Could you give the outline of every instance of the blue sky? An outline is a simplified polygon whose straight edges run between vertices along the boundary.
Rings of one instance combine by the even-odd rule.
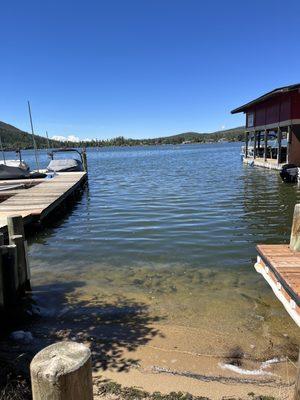
[[[83,138],[108,138],[120,135],[137,138],[162,136],[187,131],[207,132],[237,126],[244,123],[243,115],[231,116],[229,110],[275,87],[300,81],[300,1],[254,0],[250,2],[234,1],[168,0],[46,1],[11,1],[1,2],[0,45],[1,52],[0,73],[0,119],[28,131],[30,127],[27,110],[27,98],[31,101],[36,132],[43,135],[47,129],[50,135],[74,135]]]

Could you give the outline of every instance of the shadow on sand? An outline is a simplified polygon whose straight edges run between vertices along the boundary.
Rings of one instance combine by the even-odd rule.
[[[100,296],[94,296],[86,300],[77,300],[75,290],[85,285],[81,281],[76,281],[71,282],[36,286],[32,294],[35,305],[33,306],[34,314],[32,319],[24,326],[17,328],[30,330],[34,338],[33,342],[26,344],[18,343],[19,351],[27,353],[25,358],[29,361],[36,352],[50,344],[62,340],[72,340],[88,344],[92,352],[93,369],[96,371],[109,369],[117,371],[127,371],[130,367],[138,365],[139,360],[128,356],[128,352],[133,352],[137,347],[145,344],[157,335],[163,335],[152,325],[159,321],[159,317],[150,316],[147,305],[124,297],[115,298],[113,302],[106,301]]]

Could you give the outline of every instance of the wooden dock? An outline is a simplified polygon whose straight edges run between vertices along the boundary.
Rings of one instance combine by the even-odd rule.
[[[72,195],[83,186],[87,179],[87,172],[65,172],[59,173],[50,179],[20,180],[12,182],[15,184],[23,184],[31,187],[26,189],[10,190],[0,193],[0,198],[5,199],[0,204],[0,230],[5,230],[7,226],[7,216],[20,215],[23,217],[24,226],[36,220],[41,221],[64,202],[68,197]],[[12,181],[1,181],[1,185],[11,185]]]
[[[275,295],[281,302],[286,310],[300,328],[300,252],[296,252],[291,249],[289,245],[258,245],[257,248],[258,253],[257,262],[255,265],[256,271],[262,275],[271,287]]]
[[[257,246],[258,255],[255,267],[256,271],[262,275],[271,287],[274,293],[284,306],[286,310],[300,328],[300,204],[296,204],[294,209],[293,222],[291,232],[290,245],[263,245],[261,244]]]
[[[275,159],[270,159],[264,160],[264,158],[260,158],[256,157],[255,160],[253,157],[249,157],[247,158],[243,158],[243,163],[247,164],[264,168],[269,169],[275,170],[279,170],[280,171],[285,163],[278,164],[277,160]]]

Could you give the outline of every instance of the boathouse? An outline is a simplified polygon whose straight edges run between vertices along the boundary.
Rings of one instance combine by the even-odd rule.
[[[300,83],[278,88],[263,95],[231,111],[232,114],[243,112],[246,116],[246,134],[245,145],[243,150],[244,156],[244,162],[249,163],[268,168],[281,169],[282,165],[289,163],[300,166]]]

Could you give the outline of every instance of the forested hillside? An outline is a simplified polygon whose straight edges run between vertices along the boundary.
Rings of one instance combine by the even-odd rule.
[[[238,127],[236,128],[210,133],[187,132],[175,135],[150,139],[132,139],[121,136],[116,138],[106,140],[96,139],[90,141],[78,142],[70,142],[54,140],[50,140],[50,146],[53,147],[78,146],[95,147],[106,146],[123,146],[146,145],[172,144],[191,143],[200,143],[224,141],[243,141],[245,128],[243,127]],[[33,148],[33,140],[32,135],[6,123],[0,121],[0,134],[4,149],[28,149]],[[47,139],[38,135],[35,135],[36,144],[38,148],[47,148],[48,144]]]
[[[33,148],[33,140],[32,135],[21,130],[13,126],[0,121],[0,134],[2,142],[4,149],[16,149],[20,148],[24,149]],[[35,135],[35,138],[38,148],[47,148],[47,139],[41,136]],[[51,147],[59,147],[64,145],[64,142],[54,141],[51,140]]]

